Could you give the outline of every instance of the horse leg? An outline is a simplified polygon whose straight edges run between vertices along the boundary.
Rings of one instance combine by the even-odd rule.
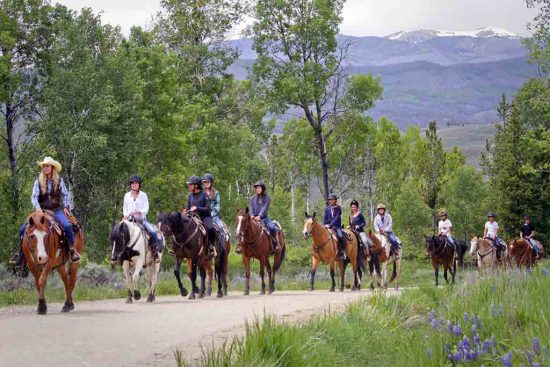
[[[270,263],[269,258],[266,258],[266,266],[268,275],[269,285],[268,290],[268,294],[272,294],[274,291],[275,290],[274,285],[274,273]]]
[[[129,266],[129,261],[124,261],[122,265],[123,274],[124,276],[127,288],[127,295],[126,303],[132,303],[133,301],[133,284],[131,280],[129,269],[130,265]]]
[[[266,291],[265,280],[265,258],[261,258],[263,259],[260,259],[260,270],[261,286],[260,295],[265,295]]]
[[[357,263],[354,263],[352,259],[352,269],[354,277],[354,283],[351,289],[352,291],[356,291],[359,290],[360,286],[359,285],[358,274],[357,267]]]
[[[382,286],[383,288],[387,288],[388,283],[387,282],[387,261],[382,263],[381,276],[382,274]]]
[[[250,258],[243,254],[242,258],[245,269],[245,285],[244,294],[245,296],[249,295],[250,287]]]
[[[39,303],[37,311],[37,313],[43,315],[47,313],[47,306],[45,296],[45,290],[47,279],[47,277],[51,269],[47,266],[46,265],[40,274],[38,281]]]
[[[439,285],[438,281],[439,269],[439,265],[432,257],[432,265],[434,269],[435,283],[435,287],[438,287]]]
[[[181,296],[185,297],[188,293],[187,289],[183,286],[183,284],[181,280],[180,270],[181,266],[182,258],[176,258],[176,261],[174,265],[174,274],[177,280]]]
[[[197,266],[196,262],[192,259],[188,259],[188,269],[187,273],[189,278],[191,282],[191,292],[189,295],[189,299],[195,299],[196,297],[196,292],[198,292],[198,287],[196,286],[197,270]]]
[[[395,278],[395,289],[398,290],[399,290],[399,283],[400,269],[400,265],[402,254],[400,253],[399,259],[395,261],[394,260]]]
[[[318,259],[315,257],[313,257],[312,260],[312,264],[311,275],[310,280],[309,291],[313,291],[314,289],[314,282],[315,276],[319,263],[319,259]]]
[[[330,290],[329,288],[329,292],[334,292],[335,290],[336,283],[335,280],[335,262],[332,258],[329,263],[331,280],[332,284]]]
[[[344,260],[342,260],[338,262],[338,265],[340,273],[340,284],[339,291],[342,292],[344,291],[345,274],[346,266]]]
[[[132,278],[134,289],[134,299],[136,300],[140,300],[141,298],[141,294],[138,288],[138,284],[139,276],[143,266],[143,260],[139,259],[141,260],[138,260],[134,268],[133,275],[132,273]]]
[[[212,285],[213,273],[211,261],[210,260],[205,263],[207,275],[207,283],[206,294],[207,296],[211,296],[212,292]]]
[[[451,283],[454,284],[455,284],[455,279],[457,268],[457,264],[458,260],[457,259],[453,259],[451,271]]]
[[[160,262],[158,263],[153,262],[148,268],[148,273],[150,277],[149,283],[150,287],[149,294],[147,300],[147,302],[151,303],[156,300],[155,299],[155,291],[156,285],[158,281],[158,275],[160,271]]]
[[[224,256],[223,277],[222,275],[223,283],[223,295],[226,296],[228,295],[227,277],[228,271],[228,259],[230,251],[230,245],[229,241],[227,241],[226,246],[226,250]]]
[[[60,276],[64,284],[66,299],[63,307],[62,308],[61,312],[69,312],[70,310],[70,304],[69,306],[70,301],[69,297],[70,297],[69,291],[70,283],[68,274],[65,265],[60,265],[57,269]]]
[[[206,285],[205,283],[207,270],[204,266],[200,266],[199,264],[198,268],[200,276],[201,280],[200,278],[201,283],[198,298],[204,298],[205,294],[205,289]],[[208,264],[207,268],[210,268],[210,273],[212,270],[210,264],[210,262],[208,262]]]

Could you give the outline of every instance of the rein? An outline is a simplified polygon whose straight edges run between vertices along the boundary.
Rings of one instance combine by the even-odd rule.
[[[254,240],[250,241],[246,241],[246,240],[244,237],[244,232],[250,227],[252,227],[250,223],[252,222],[250,222],[245,229],[246,230],[241,231],[243,239],[244,244],[245,244],[249,247],[253,246],[257,241],[260,237],[264,231],[261,225],[261,224],[258,223],[259,227],[259,231],[258,234]],[[252,220],[251,218],[250,220]]]
[[[188,224],[183,231],[176,235],[173,232],[171,237],[172,237],[173,242],[179,247],[183,247],[182,248],[198,233],[199,227],[197,224],[195,227],[195,229],[193,233],[189,236],[187,238],[183,243],[177,241],[177,236],[181,235],[186,233],[190,226],[193,221],[190,219]]]
[[[322,243],[318,245],[313,242],[315,251],[318,251],[324,247],[330,240],[334,241],[332,234],[327,228],[326,231],[327,233],[328,231],[328,239]],[[311,231],[311,235],[313,239],[313,233],[315,226],[313,226]]]

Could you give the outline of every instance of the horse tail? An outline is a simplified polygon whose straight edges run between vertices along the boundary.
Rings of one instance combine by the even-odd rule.
[[[358,247],[357,256],[357,263],[359,271],[362,271],[367,272],[366,266],[365,263],[365,252],[363,246],[360,246],[358,241],[358,244],[357,249]]]
[[[281,234],[281,239],[280,243],[282,247],[281,251],[279,256],[275,255],[275,260],[273,268],[273,272],[277,272],[285,258],[286,252],[286,245],[284,239],[284,235],[282,231],[278,232]]]

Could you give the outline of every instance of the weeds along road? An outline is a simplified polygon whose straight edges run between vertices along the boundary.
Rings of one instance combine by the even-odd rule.
[[[278,319],[292,321],[329,310],[340,310],[349,302],[371,295],[371,291],[363,290],[359,292],[330,293],[323,289],[315,292],[299,291],[279,291],[271,295],[260,296],[256,293],[246,297],[235,292],[221,299],[210,297],[203,299],[191,300],[178,296],[158,297],[154,304],[147,304],[143,299],[127,305],[123,299],[75,303],[75,310],[68,314],[61,314],[61,304],[48,304],[48,316],[35,315],[35,307],[6,307],[0,309],[0,365],[5,366],[143,366],[175,366],[173,352],[177,347],[189,362],[201,356],[201,346],[219,345],[226,339],[243,333],[245,323],[265,314],[275,315]],[[395,294],[392,289],[388,294]]]

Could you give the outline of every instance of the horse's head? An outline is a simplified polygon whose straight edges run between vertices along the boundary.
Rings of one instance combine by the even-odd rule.
[[[480,239],[479,236],[475,236],[471,238],[470,243],[470,248],[469,255],[472,256],[476,254],[479,249],[479,243]]]
[[[45,264],[48,260],[47,239],[51,229],[51,224],[49,220],[42,211],[35,211],[34,213],[30,214],[27,220],[28,226],[27,224],[25,235],[27,238],[28,249],[33,259],[39,264]]]
[[[174,228],[177,221],[181,222],[182,218],[181,213],[177,212],[162,212],[157,215],[157,225],[158,227],[165,237],[173,235]]]
[[[237,237],[241,237],[248,228],[250,224],[251,220],[251,219],[248,206],[244,209],[237,209],[236,222],[237,223],[236,228],[236,233]]]
[[[427,257],[432,257],[435,250],[437,246],[436,239],[437,238],[433,235],[431,236],[425,236],[425,253]]]
[[[111,233],[109,238],[111,246],[111,255],[110,260],[112,265],[116,265],[119,261],[120,263],[121,256],[127,244],[130,239],[130,235],[128,226],[128,222],[122,220],[120,223],[113,226]]]
[[[513,240],[508,243],[508,254],[510,257],[514,257],[519,254],[523,253],[525,249],[529,248],[529,243],[524,239],[521,239],[517,240]]]
[[[317,223],[316,218],[316,213],[314,212],[312,216],[309,216],[307,212],[306,211],[305,215],[303,233],[304,239],[306,239],[311,236],[312,236],[313,226],[314,228],[315,223]]]

